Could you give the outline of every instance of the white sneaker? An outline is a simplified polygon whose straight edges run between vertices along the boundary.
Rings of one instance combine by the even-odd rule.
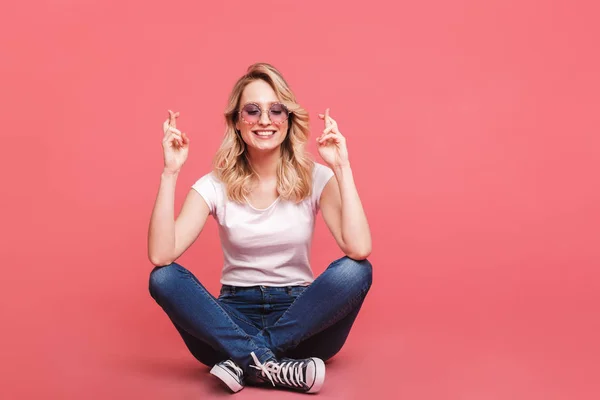
[[[212,374],[217,377],[229,387],[233,392],[237,392],[244,388],[244,379],[243,372],[242,368],[237,365],[233,360],[226,360],[218,363],[214,365],[210,372]]]
[[[296,359],[283,358],[279,361],[272,359],[261,364],[253,351],[251,355],[256,365],[249,366],[256,369],[256,378],[261,381],[265,382],[269,382],[276,386],[308,393],[317,393],[323,385],[325,377],[325,364],[321,359],[314,357],[296,360]]]

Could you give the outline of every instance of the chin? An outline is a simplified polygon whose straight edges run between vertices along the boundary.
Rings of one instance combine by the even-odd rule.
[[[281,143],[275,143],[273,144],[260,144],[253,146],[255,150],[260,151],[270,151],[278,149],[281,145]]]
[[[277,138],[273,138],[267,141],[263,142],[259,139],[258,140],[253,138],[254,140],[251,141],[252,145],[252,147],[256,149],[257,150],[271,150],[276,149],[280,147],[284,140],[285,139],[278,140]]]

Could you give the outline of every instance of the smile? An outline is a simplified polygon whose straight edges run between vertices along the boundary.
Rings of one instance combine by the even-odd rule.
[[[269,137],[275,134],[276,131],[270,130],[257,130],[252,132],[254,133],[254,134],[260,137]]]

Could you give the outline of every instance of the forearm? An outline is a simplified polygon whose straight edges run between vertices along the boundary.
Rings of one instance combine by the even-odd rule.
[[[341,198],[341,214],[342,238],[348,254],[353,255],[357,258],[365,258],[370,254],[372,246],[370,231],[367,220],[353,177],[352,171],[349,165],[347,166],[334,169],[335,176],[338,182]]]
[[[161,175],[160,185],[150,222],[148,236],[148,257],[154,265],[167,264],[174,253],[175,245],[175,221],[174,214],[175,192],[176,184],[178,173],[163,172]]]

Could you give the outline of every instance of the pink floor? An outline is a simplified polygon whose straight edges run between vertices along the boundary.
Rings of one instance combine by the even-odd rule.
[[[517,304],[496,304],[480,292],[479,298],[467,304],[450,295],[445,299],[423,296],[415,297],[413,307],[396,302],[385,307],[386,300],[407,298],[386,292],[386,283],[374,285],[344,349],[327,364],[327,377],[319,398],[354,399],[374,398],[389,399],[565,399],[596,399],[599,389],[597,361],[599,347],[590,347],[590,343],[595,343],[597,328],[586,322],[586,315],[591,317],[592,307],[573,312],[570,319],[558,307],[556,313],[529,305],[520,308]],[[139,284],[131,294],[119,293],[110,300],[101,300],[82,292],[78,302],[65,303],[60,311],[52,314],[42,311],[34,321],[22,321],[21,332],[5,334],[11,343],[28,343],[25,347],[4,342],[3,390],[7,399],[120,399],[133,398],[156,399],[188,399],[228,397],[228,393],[208,371],[191,356],[163,313],[143,292],[143,284]],[[253,399],[276,399],[297,397],[302,395],[271,389],[247,387],[235,397]],[[49,309],[56,298],[47,304]]]

